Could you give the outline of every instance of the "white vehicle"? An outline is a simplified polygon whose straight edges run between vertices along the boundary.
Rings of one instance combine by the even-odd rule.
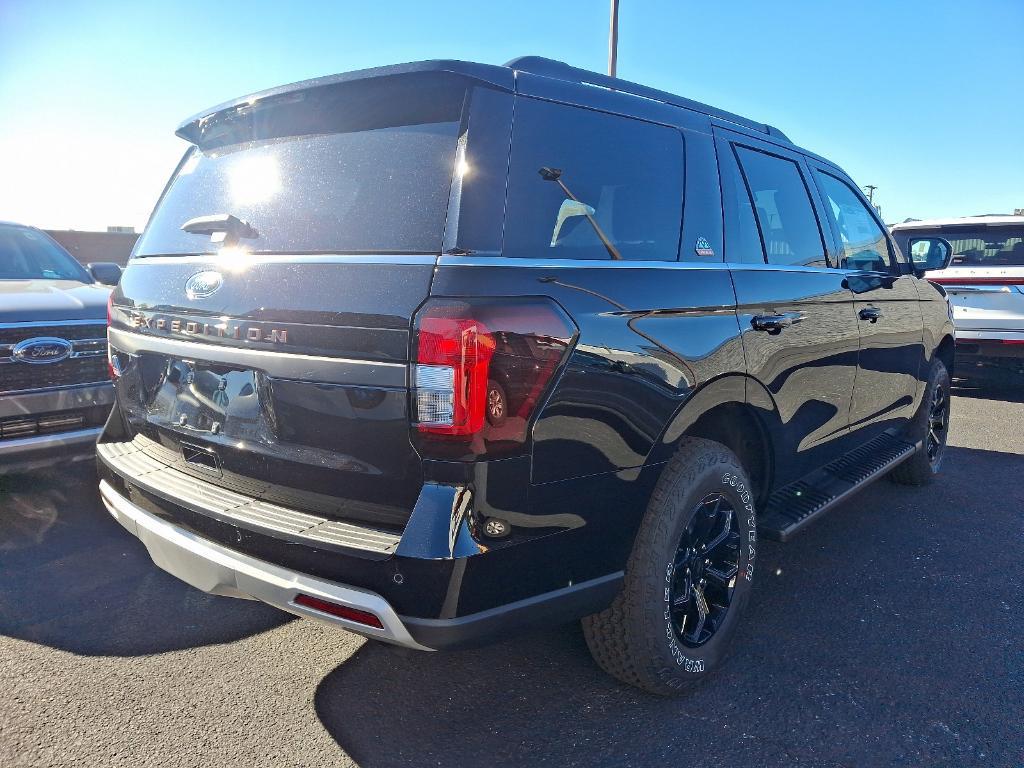
[[[895,225],[890,228],[901,248],[916,264],[925,261],[930,243],[919,238],[941,237],[952,245],[953,256],[948,268],[926,272],[925,277],[943,286],[949,295],[953,308],[956,331],[956,371],[962,375],[1024,373],[1024,216],[977,216],[971,217],[915,221]]]

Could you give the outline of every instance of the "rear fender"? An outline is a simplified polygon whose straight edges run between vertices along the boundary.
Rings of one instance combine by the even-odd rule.
[[[760,496],[765,496],[772,483],[776,460],[782,449],[782,426],[777,407],[769,391],[757,380],[745,375],[727,375],[711,381],[696,391],[675,413],[651,453],[648,464],[655,465],[668,461],[675,452],[681,439],[688,436],[699,436],[714,440],[727,446],[737,455],[754,480]]]

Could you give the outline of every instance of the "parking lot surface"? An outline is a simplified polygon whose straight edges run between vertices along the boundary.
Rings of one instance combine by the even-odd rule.
[[[249,602],[206,596],[153,567],[143,547],[104,512],[89,469],[0,478],[0,766],[487,765],[619,766],[623,765],[1024,766],[1024,595],[1021,561],[1024,540],[1024,387],[1015,392],[961,391],[957,398],[942,478],[921,490],[879,481],[784,546],[763,542],[754,594],[729,667],[709,683],[679,699],[655,698],[615,682],[595,667],[575,623],[477,650],[433,655],[392,649]]]

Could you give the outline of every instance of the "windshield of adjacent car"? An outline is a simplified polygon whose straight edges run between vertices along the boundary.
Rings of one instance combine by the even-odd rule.
[[[428,78],[409,75],[273,97],[253,107],[243,107],[195,124],[196,146],[191,149],[171,181],[135,251],[135,256],[214,253],[220,248],[212,234],[183,232],[182,225],[197,217],[230,216],[250,226],[238,245],[254,253],[427,253],[440,251],[457,150],[461,115],[467,87],[463,79],[432,73]]]
[[[927,233],[914,231],[910,236],[915,237],[937,235],[948,240],[952,247],[953,257],[950,266],[1024,266],[1024,225],[958,225],[939,228]]]
[[[45,234],[29,227],[0,224],[0,280],[20,280],[37,279],[72,280],[89,283],[93,281],[80,264],[58,244]]]

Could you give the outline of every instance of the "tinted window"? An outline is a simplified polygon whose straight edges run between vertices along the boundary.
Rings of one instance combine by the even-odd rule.
[[[885,233],[856,193],[844,182],[826,173],[816,172],[825,197],[826,209],[840,237],[842,252],[840,267],[846,269],[888,271],[890,267],[888,242]]]
[[[1024,266],[1024,225],[982,226],[972,224],[968,225],[955,225],[936,229],[900,231],[902,237],[921,237],[938,236],[946,239],[951,243],[953,255],[950,266]]]
[[[259,237],[242,240],[242,245],[256,252],[435,252],[440,250],[454,165],[465,88],[458,79],[434,76],[403,76],[304,92],[219,116],[196,130],[198,143],[180,167],[136,248],[136,255],[211,252],[210,236],[184,233],[180,226],[193,217],[230,213],[255,227]]]
[[[681,221],[683,158],[681,133],[671,128],[593,111],[520,98],[515,110],[504,235],[504,255],[513,257],[597,259],[611,259],[613,250],[625,259],[676,260]]]
[[[0,279],[60,279],[91,283],[92,279],[80,264],[55,242],[43,233],[27,227],[4,225],[0,224]]]
[[[736,151],[745,177],[769,263],[789,265],[803,265],[827,267],[821,235],[808,192],[797,164],[789,160],[743,147],[737,147]]]
[[[727,261],[742,263],[765,263],[765,255],[748,189],[731,154],[722,157],[721,173],[727,221],[726,254]]]

